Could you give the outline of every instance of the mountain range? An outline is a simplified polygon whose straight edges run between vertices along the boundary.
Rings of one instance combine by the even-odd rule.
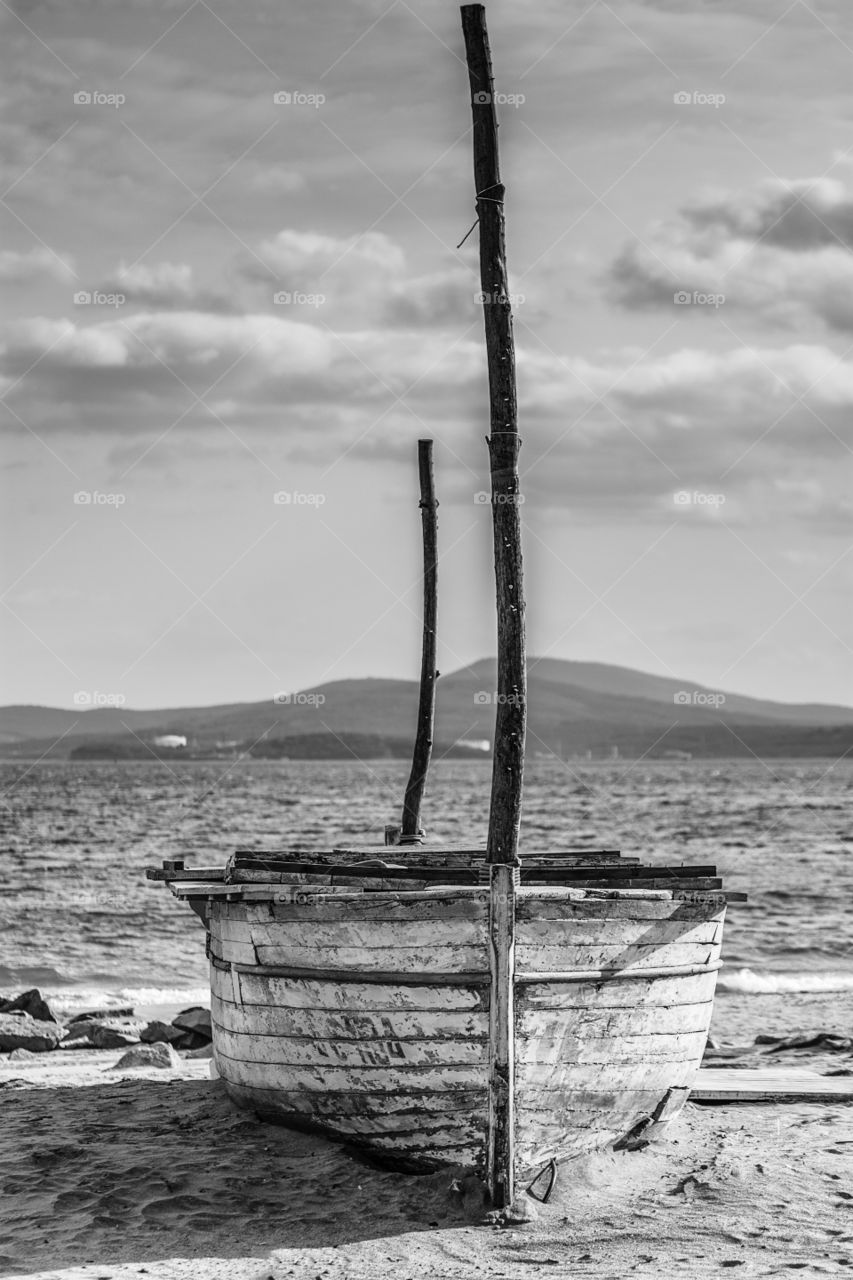
[[[349,757],[364,754],[406,756],[414,734],[418,693],[417,681],[365,678],[331,682],[262,702],[139,711],[124,707],[85,707],[73,710],[36,706],[0,707],[0,754],[6,758],[150,756],[179,754],[199,758],[248,752],[257,756]],[[675,679],[604,664],[533,658],[529,662],[529,754],[652,756],[687,753],[697,756],[838,756],[853,747],[853,707],[780,703],[712,690],[687,679]],[[494,733],[496,661],[487,658],[438,679],[435,739],[437,753],[466,743],[463,753],[484,754]],[[187,738],[186,749],[159,748],[154,739],[168,733]]]

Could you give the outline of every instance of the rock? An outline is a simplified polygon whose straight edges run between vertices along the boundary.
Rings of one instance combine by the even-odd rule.
[[[0,1050],[13,1050],[21,1048],[37,1052],[49,1051],[56,1048],[64,1033],[64,1029],[55,1022],[38,1021],[25,1013],[19,1011],[12,1014],[0,1013]]]
[[[109,1070],[113,1071],[137,1068],[156,1068],[169,1070],[181,1067],[183,1061],[170,1045],[158,1042],[151,1044],[137,1044],[126,1052]]]
[[[186,1033],[179,1028],[161,1021],[156,1020],[148,1023],[140,1033],[139,1039],[145,1043],[169,1043],[174,1044],[183,1039]]]
[[[208,1041],[212,1040],[211,1014],[209,1009],[201,1007],[192,1007],[178,1014],[172,1021],[172,1025],[184,1031],[191,1032],[204,1036]]]
[[[96,1048],[103,1049],[110,1049],[138,1044],[142,1027],[139,1023],[134,1024],[110,1023],[103,1022],[92,1025],[87,1034],[89,1039]]]
[[[119,1018],[133,1017],[134,1011],[132,1007],[111,1008],[113,1009],[104,1008],[86,1011],[76,1015],[68,1020],[69,1027],[81,1022],[108,1020]]]
[[[190,1059],[212,1059],[213,1055],[213,1046],[211,1041],[205,1045],[199,1048],[189,1051],[185,1056]]]
[[[11,1013],[22,1010],[36,1020],[58,1024],[59,1020],[54,1014],[38,989],[31,989],[12,999],[0,1001],[0,1013]]]
[[[63,1042],[66,1047],[85,1047],[87,1041],[92,1048],[109,1049],[127,1046],[138,1042],[144,1026],[143,1022],[118,1019],[111,1020],[91,1020],[78,1022],[70,1027]]]
[[[35,1059],[39,1056],[37,1053],[25,1048],[16,1048],[9,1055],[9,1060]]]
[[[198,1032],[187,1031],[182,1033],[180,1039],[173,1042],[173,1046],[176,1050],[185,1051],[194,1051],[211,1043],[210,1039],[202,1033]]]

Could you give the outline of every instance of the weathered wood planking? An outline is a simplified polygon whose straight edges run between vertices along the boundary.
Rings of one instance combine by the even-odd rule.
[[[217,1053],[246,1062],[277,1064],[287,1068],[314,1068],[329,1074],[338,1068],[355,1069],[353,1076],[361,1069],[388,1069],[392,1076],[401,1071],[431,1067],[486,1067],[489,1045],[483,1040],[432,1036],[418,1039],[377,1038],[367,1039],[324,1039],[308,1036],[296,1037],[231,1031],[222,1026],[219,1010],[214,1009],[214,1034]]]
[[[423,1011],[367,1012],[336,1011],[261,1005],[246,1006],[219,996],[217,1019],[227,1031],[260,1034],[285,1038],[306,1036],[317,1039],[354,1040],[393,1039],[398,1041],[444,1038],[488,1042],[488,1024],[485,1014],[469,1011],[430,1011],[426,1018]]]
[[[729,1069],[700,1068],[690,1094],[690,1101],[705,1103],[748,1102],[853,1102],[853,1081],[848,1077],[828,1077],[800,1068],[784,1067]]]
[[[708,970],[699,974],[645,978],[629,983],[606,980],[560,987],[545,983],[532,983],[521,986],[517,993],[517,1006],[520,1010],[536,1009],[551,1017],[582,1006],[592,1011],[619,1008],[676,1008],[702,1002],[712,1003],[716,982],[716,970]]]
[[[314,1066],[295,1066],[267,1062],[246,1054],[253,1051],[253,1046],[244,1042],[245,1038],[237,1038],[239,1043],[215,1041],[215,1059],[223,1078],[241,1083],[294,1090],[323,1092],[341,1090],[356,1093],[381,1089],[398,1094],[466,1090],[483,1086],[485,1082],[484,1068],[478,1064],[437,1063],[422,1065],[404,1065],[390,1066],[386,1064],[331,1066],[325,1064]]]
[[[239,1001],[246,1007],[257,1005],[274,1005],[287,1008],[311,1010],[321,1009],[344,1010],[355,1013],[403,1010],[432,1012],[488,1011],[488,986],[441,985],[358,982],[356,974],[346,985],[330,980],[273,976],[249,972],[224,973],[217,970],[211,974],[214,991],[229,978],[234,983]]]
[[[562,1039],[565,1035],[579,1033],[616,1040],[621,1037],[676,1032],[707,1032],[712,1009],[712,1001],[674,1006],[648,1007],[632,1003],[621,1008],[610,1008],[600,1005],[585,1006],[579,1005],[559,1007],[559,1016],[555,1018],[550,1011],[544,1016],[541,1006],[527,1009],[519,997],[516,1025],[519,1037],[525,1039],[537,1036],[540,1044],[551,1039]]]
[[[556,972],[570,970],[630,970],[648,968],[670,968],[694,965],[705,965],[713,960],[719,950],[715,942],[699,943],[665,942],[657,945],[652,942],[630,945],[604,943],[573,946],[558,942],[553,945],[534,945],[518,942],[516,949],[517,971],[520,977],[529,972]]]

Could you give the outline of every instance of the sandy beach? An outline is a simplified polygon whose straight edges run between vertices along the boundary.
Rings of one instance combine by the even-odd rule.
[[[488,1221],[478,1186],[445,1172],[414,1178],[371,1167],[346,1147],[262,1123],[233,1107],[206,1060],[184,1060],[176,1071],[112,1071],[119,1053],[81,1051],[3,1063],[0,1073],[2,1148],[0,1159],[0,1266],[4,1275],[122,1280],[140,1276],[214,1280],[348,1280],[560,1276],[701,1277],[731,1271],[750,1276],[837,1275],[853,1268],[853,1198],[849,1176],[853,1137],[853,1106],[829,1104],[688,1106],[663,1140],[635,1153],[606,1153],[561,1170],[553,1197],[530,1223],[499,1227]]]

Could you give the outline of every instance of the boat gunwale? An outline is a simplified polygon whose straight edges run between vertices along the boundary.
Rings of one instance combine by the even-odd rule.
[[[471,899],[489,903],[489,890],[478,885],[455,885],[414,889],[400,888],[379,890],[317,884],[285,884],[278,882],[248,882],[226,885],[171,881],[169,887],[175,896],[183,899],[206,898],[210,901],[278,902],[299,905],[300,897],[308,900],[304,905],[320,905],[324,903],[421,901],[453,899]],[[745,895],[714,889],[671,889],[583,888],[571,886],[534,884],[522,886],[515,891],[519,901],[551,900],[578,901],[674,902],[721,907],[742,899]]]
[[[434,986],[490,987],[489,971],[430,972],[303,968],[295,966],[254,965],[241,962],[227,962],[210,952],[210,961],[216,968],[256,976],[346,984],[369,984],[397,986]],[[613,969],[515,972],[516,985],[558,985],[636,980],[653,980],[659,978],[697,976],[718,971],[724,962],[717,960],[702,964],[648,967],[641,969]]]

